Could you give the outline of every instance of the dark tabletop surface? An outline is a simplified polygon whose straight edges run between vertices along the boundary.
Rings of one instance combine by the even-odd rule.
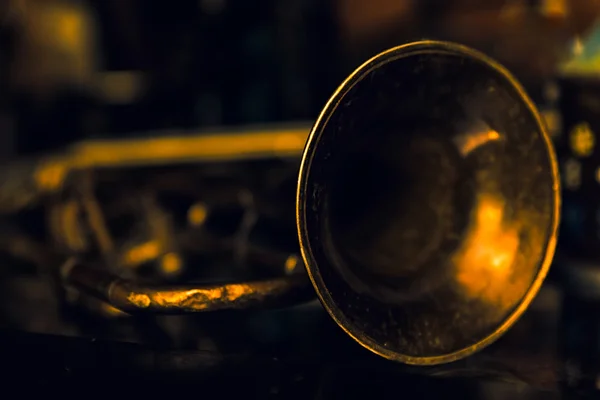
[[[595,398],[599,393],[593,391],[595,379],[584,371],[573,369],[574,361],[561,356],[557,339],[560,335],[558,310],[562,301],[561,293],[548,285],[540,294],[531,309],[506,336],[480,353],[461,361],[437,367],[409,367],[387,361],[372,355],[355,343],[330,321],[317,303],[295,309],[247,316],[223,314],[213,318],[214,325],[227,324],[227,319],[246,322],[237,326],[228,339],[234,344],[206,350],[175,349],[167,346],[132,343],[91,335],[86,337],[26,332],[7,329],[0,331],[0,360],[5,391],[13,386],[21,392],[68,393],[81,394],[101,391],[116,394],[132,391],[139,395],[151,394],[161,389],[184,393],[213,394],[228,397],[306,399],[362,397],[419,399],[446,396],[459,396],[464,399],[528,399]]]

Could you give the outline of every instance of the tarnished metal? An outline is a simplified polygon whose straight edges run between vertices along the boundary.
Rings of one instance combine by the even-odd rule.
[[[547,274],[556,246],[560,196],[557,161],[550,140],[538,111],[514,77],[503,67],[475,50],[452,43],[423,41],[387,50],[363,64],[341,85],[324,108],[309,137],[300,170],[297,201],[297,223],[304,262],[321,302],[338,325],[364,347],[386,358],[410,364],[436,364],[450,362],[469,355],[494,341],[511,327],[532,301]]]
[[[556,243],[560,204],[558,168],[552,145],[538,111],[514,77],[505,68],[475,50],[453,43],[422,41],[387,50],[363,64],[336,91],[317,120],[305,144],[307,128],[299,127],[223,135],[219,134],[79,143],[64,153],[5,170],[0,186],[0,211],[13,212],[46,197],[58,202],[50,214],[52,230],[66,255],[100,254],[102,269],[71,261],[61,270],[64,284],[99,298],[125,313],[157,313],[178,314],[294,304],[312,298],[311,283],[325,308],[338,325],[364,347],[390,360],[419,365],[446,363],[470,355],[500,337],[522,315],[538,291],[548,271]],[[263,213],[280,222],[293,215],[272,192],[260,199],[268,181],[283,182],[281,175],[261,180],[247,173],[234,188],[215,187],[223,178],[208,180],[203,192],[200,175],[150,169],[185,164],[220,165],[259,159],[298,159],[304,149],[298,176],[294,164],[283,172],[298,178],[295,220],[303,263],[292,252],[253,248],[247,243],[249,232]],[[201,284],[163,285],[171,272],[181,271],[186,253],[218,250],[275,266],[276,272],[263,280],[249,281],[247,273],[224,284],[208,278]],[[215,207],[230,202],[243,210],[236,229],[226,238],[214,238],[205,226]],[[191,198],[179,229],[155,200],[160,192],[183,192]],[[104,181],[105,205],[96,198],[94,170],[115,173]],[[139,266],[158,261],[160,273],[150,274],[156,285],[146,285]],[[265,191],[280,192],[277,184]],[[139,179],[150,171],[152,180]],[[121,172],[139,169],[130,176]]]
[[[146,313],[169,314],[180,314],[206,312],[229,309],[272,308],[288,306],[309,300],[314,297],[310,282],[305,274],[296,274],[268,280],[238,283],[193,284],[174,286],[152,286],[128,281],[112,275],[104,270],[91,268],[71,259],[63,267],[61,272],[65,282],[107,302],[117,309],[131,314]]]

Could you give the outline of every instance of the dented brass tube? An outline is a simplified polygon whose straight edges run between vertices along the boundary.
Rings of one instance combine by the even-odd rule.
[[[252,282],[215,284],[193,284],[174,286],[148,286],[128,281],[101,270],[90,267],[78,262],[69,262],[63,269],[63,281],[68,285],[73,286],[90,295],[105,301],[117,309],[130,314],[146,313],[159,314],[185,314],[229,309],[274,308],[287,306],[314,299],[314,294],[309,279],[305,274]]]

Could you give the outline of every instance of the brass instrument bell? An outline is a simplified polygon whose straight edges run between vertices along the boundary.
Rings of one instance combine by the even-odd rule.
[[[558,166],[552,145],[539,113],[521,86],[505,68],[479,52],[454,43],[422,41],[390,49],[362,64],[334,93],[314,125],[307,142],[301,163],[297,196],[297,222],[301,251],[310,278],[324,307],[339,326],[364,347],[386,358],[409,364],[438,364],[463,358],[495,341],[522,315],[538,291],[550,267],[556,243],[560,200]]]
[[[494,341],[508,329],[528,307],[547,274],[556,245],[560,198],[557,160],[548,134],[534,105],[516,79],[501,65],[473,49],[447,42],[421,41],[390,49],[365,62],[336,91],[317,120],[307,140],[300,167],[296,208],[300,248],[308,275],[288,272],[268,281],[156,287],[128,281],[71,261],[61,270],[64,281],[129,313],[163,313],[176,314],[251,307],[305,301],[314,295],[309,280],[328,313],[357,343],[386,358],[409,364],[438,364],[464,358]],[[255,143],[272,152],[280,141],[251,136],[247,140],[210,138],[214,150],[231,148],[223,143]],[[286,140],[285,154],[302,149],[297,140]],[[160,156],[155,161],[182,159]]]

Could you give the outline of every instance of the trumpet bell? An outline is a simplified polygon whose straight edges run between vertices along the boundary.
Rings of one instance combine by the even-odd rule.
[[[539,113],[518,82],[502,66],[475,50],[447,42],[423,41],[394,48],[372,58],[356,70],[332,96],[311,131],[301,163],[297,197],[297,219],[301,250],[310,278],[324,307],[341,328],[367,349],[386,358],[409,364],[437,364],[460,359],[495,341],[520,317],[536,294],[550,266],[555,247],[559,217],[559,176],[555,154]]]

